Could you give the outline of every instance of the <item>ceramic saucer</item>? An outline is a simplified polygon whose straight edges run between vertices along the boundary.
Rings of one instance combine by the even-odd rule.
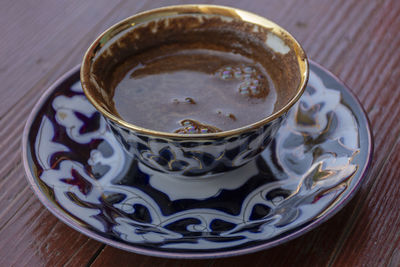
[[[101,116],[86,99],[79,84],[79,65],[59,79],[40,99],[29,118],[23,136],[23,160],[29,183],[43,204],[56,216],[68,225],[92,238],[121,249],[153,256],[185,258],[225,257],[253,252],[283,243],[308,231],[327,219],[344,206],[358,188],[367,170],[372,154],[372,141],[368,121],[362,107],[344,85],[321,67],[312,62],[308,88],[301,99],[291,110],[286,123],[279,131],[273,142],[258,159],[237,170],[209,179],[198,179],[184,180],[160,174],[144,166],[125,154],[107,127]]]

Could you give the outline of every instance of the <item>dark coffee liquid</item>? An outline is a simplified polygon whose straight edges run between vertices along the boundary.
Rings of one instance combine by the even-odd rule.
[[[122,118],[128,122],[141,127],[158,131],[183,133],[206,133],[224,131],[242,127],[256,122],[268,116],[273,112],[277,97],[273,83],[264,67],[259,63],[242,55],[222,50],[185,48],[172,50],[167,47],[161,47],[131,58],[119,71],[122,79],[116,84],[113,98],[116,110]]]

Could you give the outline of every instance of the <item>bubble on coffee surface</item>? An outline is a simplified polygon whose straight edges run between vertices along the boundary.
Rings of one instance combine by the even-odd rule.
[[[185,119],[180,122],[180,123],[182,127],[176,130],[175,133],[184,134],[196,134],[213,133],[219,132],[223,131],[216,127],[198,122],[198,121],[190,119]]]
[[[237,118],[234,114],[230,113],[225,113],[220,110],[218,110],[217,113],[218,115],[223,116],[232,120],[235,121],[237,120]]]
[[[173,100],[172,100],[174,104],[196,104],[196,101],[191,97],[187,97],[183,99],[174,98]]]
[[[246,65],[241,65],[237,66],[225,66],[217,70],[216,73],[219,78],[223,80],[232,80],[234,79],[242,82],[237,86],[237,92],[242,95],[253,98],[253,97],[258,98],[263,98],[267,96],[269,91],[268,85],[262,82],[266,78],[260,74],[255,67]]]
[[[229,80],[233,78],[234,76],[234,72],[233,68],[229,66],[226,66],[217,71],[219,74],[221,78],[221,79],[225,80]]]

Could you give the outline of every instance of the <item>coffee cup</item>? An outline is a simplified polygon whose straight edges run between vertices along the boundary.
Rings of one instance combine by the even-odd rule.
[[[91,44],[84,57],[81,69],[81,80],[83,89],[88,99],[103,116],[114,134],[126,151],[148,167],[170,175],[203,178],[229,171],[244,165],[259,155],[269,144],[284,121],[289,110],[299,99],[306,87],[309,72],[307,59],[305,53],[297,41],[283,28],[261,16],[235,8],[211,5],[180,5],[160,8],[143,12],[130,17],[116,24],[105,31]],[[116,104],[116,88],[131,66],[140,66],[142,73],[160,73],[164,75],[187,66],[188,71],[193,71],[194,66],[214,79],[215,75],[224,74],[231,84],[237,83],[235,94],[243,94],[262,111],[269,109],[269,113],[263,113],[253,109],[251,104],[245,108],[237,108],[246,112],[254,111],[249,120],[235,126],[236,116],[228,114],[232,122],[221,120],[226,129],[212,126],[191,119],[181,120],[182,128],[172,132],[167,130],[171,123],[166,119],[170,115],[168,109],[159,111],[156,105],[150,103],[153,98],[159,101],[166,101],[171,105],[161,91],[155,96],[151,97],[152,87],[158,84],[151,84],[145,90],[150,96],[142,99],[136,95],[130,106],[149,108],[141,113],[137,111],[131,112],[133,117],[148,118],[138,123],[127,120],[121,113]],[[257,66],[263,69],[268,77],[270,85],[264,95],[255,91],[259,82],[254,85]],[[204,90],[201,94],[214,100],[214,88]],[[168,68],[147,62],[161,62],[159,59],[169,59]],[[266,95],[273,95],[273,105],[269,104],[262,105]],[[212,67],[204,67],[207,57],[213,60]],[[183,94],[177,101],[183,100],[195,104]],[[253,69],[242,62],[256,62]],[[122,97],[122,102],[129,106],[130,99]],[[236,59],[219,59],[219,54],[223,58],[227,55]],[[249,59],[241,62],[237,57],[245,57]],[[206,113],[211,108],[204,108],[204,112],[196,113]],[[227,62],[232,62],[233,66],[226,66]],[[239,71],[236,77],[234,70]],[[195,107],[201,109],[201,104]]]

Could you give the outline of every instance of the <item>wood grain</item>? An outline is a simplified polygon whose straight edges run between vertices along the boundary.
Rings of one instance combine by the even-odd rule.
[[[39,5],[34,1],[1,1],[1,12],[0,31],[2,35],[0,46],[0,51],[6,51],[9,56],[3,55],[0,64],[0,77],[4,91],[0,103],[0,116],[4,115],[38,80],[52,70],[57,62],[68,56],[71,51],[75,49],[76,44],[81,40],[81,36],[88,34],[101,18],[105,16],[114,8],[118,1],[108,1],[104,0],[98,1],[59,1],[43,0]]]
[[[5,0],[0,2],[0,75],[2,96],[0,103],[0,266],[79,266],[83,265],[104,266],[132,265],[137,266],[242,266],[246,265],[263,266],[366,266],[400,266],[400,224],[399,204],[400,194],[400,146],[399,142],[400,134],[400,91],[398,87],[400,83],[400,2],[395,0],[380,1],[354,0],[304,0],[238,1],[228,0],[203,2],[239,7],[270,18],[290,31],[302,44],[309,57],[329,69],[348,84],[364,105],[370,118],[375,139],[376,147],[372,169],[355,198],[340,212],[327,222],[304,236],[278,247],[248,255],[224,259],[199,261],[163,259],[133,254],[110,247],[88,238],[60,222],[43,207],[26,183],[20,157],[20,139],[24,122],[41,93],[60,76],[73,66],[80,62],[85,50],[96,36],[114,23],[139,11],[171,4],[196,3],[192,1],[108,1],[102,0],[74,1],[11,1]]]
[[[399,137],[391,154],[376,177],[377,183],[366,196],[366,200],[360,208],[358,219],[353,227],[351,232],[342,248],[342,253],[337,255],[334,262],[336,266],[355,266],[360,265],[364,262],[368,262],[372,266],[400,266],[400,208],[400,190],[398,186],[394,186],[400,176],[400,169],[392,166],[400,166],[400,139]]]

